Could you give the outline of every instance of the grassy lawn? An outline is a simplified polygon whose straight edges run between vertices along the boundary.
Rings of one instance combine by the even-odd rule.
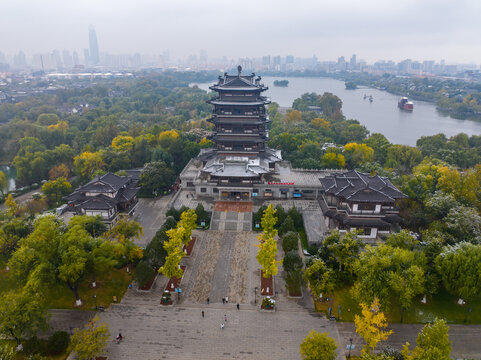
[[[434,297],[428,300],[427,304],[422,304],[419,300],[415,302],[411,308],[405,312],[403,322],[406,323],[424,323],[433,321],[437,318],[444,318],[448,323],[459,324],[463,324],[469,307],[472,311],[468,314],[466,323],[471,324],[481,324],[481,296],[476,297],[466,305],[462,306],[457,304],[457,298],[452,296],[442,289]],[[333,299],[332,314],[338,318],[338,306],[341,305],[341,316],[340,321],[350,322],[354,321],[354,315],[360,314],[360,308],[350,294],[350,287],[345,287],[335,291]],[[399,304],[393,301],[390,312],[385,312],[389,323],[399,323],[401,319],[401,308]],[[332,301],[325,301],[323,302],[315,302],[316,310],[327,313]]]
[[[46,356],[47,359],[52,360],[65,360],[68,356],[67,352],[63,354],[57,355],[50,355]],[[6,345],[12,348],[16,348],[17,344],[16,341],[12,340],[0,340],[0,346],[4,346]],[[21,351],[20,353],[16,353],[15,359],[18,360],[27,360],[29,357],[23,353]]]
[[[77,309],[88,310],[95,308],[95,302],[93,295],[97,296],[97,305],[108,307],[113,300],[113,296],[116,296],[119,302],[132,280],[132,276],[124,269],[114,269],[97,277],[97,288],[93,289],[89,287],[90,283],[90,279],[84,279],[79,287],[79,293],[80,297],[85,304]],[[75,301],[74,295],[65,284],[57,283],[46,291],[47,301],[48,307],[54,309],[72,309]],[[7,271],[2,270],[0,273],[0,293],[17,288],[17,286]]]

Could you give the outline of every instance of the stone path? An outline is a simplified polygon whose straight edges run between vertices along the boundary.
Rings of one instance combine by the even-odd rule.
[[[182,264],[188,266],[184,276],[182,287],[184,288],[184,299],[191,302],[196,303],[205,302],[210,295],[219,252],[221,247],[221,243],[223,234],[215,231],[207,231],[205,232],[196,232],[197,239],[195,248],[190,259],[183,259]]]
[[[280,359],[292,360],[300,358],[299,345],[310,330],[314,329],[320,332],[328,332],[332,335],[336,333],[335,324],[305,311],[288,311],[273,313],[263,313],[252,307],[242,307],[239,312],[233,304],[215,306],[166,308],[160,307],[137,307],[121,305],[114,305],[110,311],[101,314],[101,320],[109,323],[112,336],[107,347],[109,358],[118,360],[127,359]],[[119,331],[125,338],[120,344],[115,344],[114,338]],[[223,331],[219,328],[224,319],[224,315],[228,316]],[[203,319],[201,315],[202,310],[206,313]]]
[[[228,291],[229,301],[233,303],[238,303],[245,304],[248,300],[247,296],[248,286],[248,267],[249,253],[254,250],[252,243],[252,232],[243,232],[237,234],[234,246],[229,283],[229,289]]]
[[[222,242],[220,252],[218,256],[216,268],[212,284],[212,288],[210,294],[210,300],[215,303],[218,302],[222,302],[222,298],[228,296],[229,290],[229,281],[230,277],[232,260],[236,241],[236,233],[232,232],[224,232],[222,239]]]
[[[210,198],[200,199],[192,195],[196,192],[185,190],[180,190],[180,193],[175,194],[175,198],[173,200],[169,205],[176,209],[180,209],[183,205],[191,209],[195,209],[200,202],[206,211],[211,212],[215,203]]]
[[[211,230],[226,231],[250,231],[252,228],[252,213],[248,212],[234,212],[218,211],[214,211],[211,222]]]
[[[169,203],[173,195],[169,193],[169,195],[153,199],[139,199],[135,212],[134,220],[138,221],[143,228],[143,236],[139,239],[134,240],[137,246],[146,247],[162,224],[165,220],[166,216],[165,215]]]

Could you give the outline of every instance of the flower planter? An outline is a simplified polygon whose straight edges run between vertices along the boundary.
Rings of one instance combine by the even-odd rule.
[[[263,296],[273,296],[274,294],[274,285],[273,278],[272,276],[268,278],[267,279],[263,277],[263,273],[261,269],[261,281],[260,294]]]
[[[174,292],[175,292],[175,289],[179,287],[183,278],[183,277],[180,279],[175,278],[177,277],[172,277],[168,282],[165,288],[165,291]],[[180,267],[185,273],[186,266],[180,266]]]

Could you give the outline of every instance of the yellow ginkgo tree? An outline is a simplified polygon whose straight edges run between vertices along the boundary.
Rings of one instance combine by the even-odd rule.
[[[256,258],[262,268],[264,278],[269,278],[277,274],[279,261],[276,261],[277,247],[277,242],[275,238],[277,231],[274,227],[277,222],[277,217],[275,217],[276,211],[271,204],[264,212],[261,222],[263,232],[258,236],[259,244],[254,245],[259,248]]]
[[[370,354],[372,350],[374,350],[378,343],[387,339],[392,332],[392,330],[388,331],[381,330],[387,327],[387,321],[384,313],[380,311],[379,299],[375,298],[371,305],[361,303],[360,305],[362,309],[362,316],[356,315],[354,320],[356,328],[356,332],[363,338],[366,343],[362,350],[362,354],[365,355]]]

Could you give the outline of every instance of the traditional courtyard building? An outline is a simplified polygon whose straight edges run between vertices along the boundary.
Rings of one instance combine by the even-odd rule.
[[[362,235],[373,238],[390,233],[393,227],[397,225],[401,219],[398,215],[399,210],[396,206],[396,201],[407,197],[394,186],[387,177],[372,176],[353,170],[344,173],[334,174],[320,179],[322,186],[322,197],[320,201],[328,228],[337,228],[341,233],[357,229],[362,231]]]
[[[136,195],[139,189],[136,185],[139,170],[131,170],[130,176],[120,176],[110,173],[94,178],[93,180],[78,188],[69,195],[63,198],[68,202],[68,210],[80,215],[99,216],[106,225],[110,226],[116,223],[119,214],[123,213],[129,215],[134,213],[138,200]]]
[[[372,177],[355,171],[294,169],[288,161],[282,160],[280,151],[267,147],[265,142],[269,140],[270,121],[265,107],[271,101],[261,94],[268,89],[255,74],[244,76],[239,65],[237,75],[227,75],[219,76],[217,83],[209,87],[219,95],[207,102],[213,105],[213,113],[209,120],[214,126],[210,138],[214,143],[214,148],[203,149],[195,159],[191,159],[180,175],[182,189],[195,193],[199,199],[206,198],[217,200],[232,200],[239,201],[291,199],[310,199],[321,205],[319,220],[327,231],[338,227],[342,232],[355,228],[362,228],[366,237],[375,237],[394,228],[400,220],[395,202],[405,196],[387,179],[376,176]]]

